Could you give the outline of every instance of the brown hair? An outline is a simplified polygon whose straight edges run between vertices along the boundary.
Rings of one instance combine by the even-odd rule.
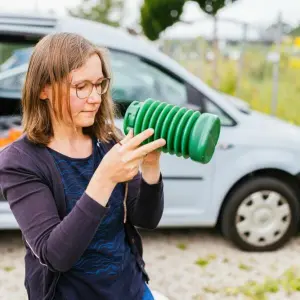
[[[97,47],[83,37],[73,33],[64,33],[58,33],[50,34],[41,39],[36,45],[30,60],[22,95],[23,130],[31,142],[38,144],[47,145],[54,133],[51,121],[51,106],[48,100],[40,100],[40,94],[43,88],[47,85],[52,85],[53,103],[53,114],[59,120],[63,120],[63,106],[66,105],[62,100],[63,89],[66,89],[67,99],[69,99],[70,84],[67,78],[71,71],[82,66],[91,55],[97,54],[101,60],[103,73],[105,77],[110,77],[107,58],[105,60],[106,50]],[[117,140],[121,138],[121,132],[115,127],[114,118],[118,112],[109,91],[102,96],[101,106],[96,115],[94,125],[82,129],[84,133],[98,138],[99,140],[107,142],[113,138]],[[70,103],[67,101],[67,109],[71,119]]]

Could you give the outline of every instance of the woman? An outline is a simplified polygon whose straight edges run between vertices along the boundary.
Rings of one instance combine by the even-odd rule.
[[[25,265],[25,284],[29,299],[108,300],[154,299],[147,285],[148,277],[143,265],[141,240],[135,226],[152,229],[158,225],[163,211],[163,185],[160,170],[160,148],[165,144],[165,140],[159,139],[145,145],[140,144],[154,133],[149,129],[135,136],[132,131],[125,137],[121,137],[120,131],[114,125],[114,105],[109,93],[110,75],[104,53],[82,37],[72,33],[56,33],[45,37],[37,44],[31,57],[22,96],[23,122],[24,133],[22,137],[3,150],[0,155],[0,181],[2,190],[20,227],[26,248]]]

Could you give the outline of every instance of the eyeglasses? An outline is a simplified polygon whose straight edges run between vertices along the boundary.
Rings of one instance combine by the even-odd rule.
[[[94,84],[89,81],[85,81],[75,86],[76,90],[76,94],[78,98],[83,99],[88,98],[92,92],[94,85],[96,89],[96,90],[99,95],[103,95],[104,94],[108,91],[110,80],[110,78],[103,78],[101,82]]]

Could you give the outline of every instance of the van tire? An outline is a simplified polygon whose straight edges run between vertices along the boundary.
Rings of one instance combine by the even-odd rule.
[[[220,223],[222,232],[225,238],[229,240],[240,249],[246,251],[253,251],[260,252],[277,250],[286,244],[297,231],[299,220],[299,203],[295,193],[291,187],[286,183],[276,178],[268,177],[256,177],[245,182],[235,188],[229,195],[222,213]],[[280,218],[282,226],[287,226],[288,223],[284,224],[284,220],[288,220],[289,224],[288,227],[282,230],[282,236],[273,243],[258,245],[261,241],[265,241],[263,237],[259,238],[259,242],[251,243],[244,240],[251,236],[251,230],[244,233],[244,238],[241,236],[236,225],[236,221],[239,220],[245,221],[245,217],[241,216],[237,216],[238,209],[242,207],[244,212],[248,212],[246,205],[250,207],[252,205],[253,210],[255,212],[251,218],[247,216],[248,220],[255,220],[254,214],[258,215],[258,209],[265,210],[264,213],[269,215],[269,220],[266,222],[270,222],[276,218]],[[257,196],[264,195],[264,197],[268,197],[267,193],[263,193],[263,191],[271,191],[275,192],[277,196],[281,195],[284,202],[280,200],[274,200],[276,204],[273,210],[265,208],[263,201],[259,201],[252,198],[246,201],[247,197],[258,191]],[[269,211],[278,211],[283,202],[285,204],[285,208],[289,207],[289,217],[282,217],[277,214],[273,214]],[[262,205],[256,210],[254,210],[255,205],[262,203]],[[273,233],[275,237],[280,232],[280,229]],[[269,227],[272,233],[273,228]],[[253,237],[256,237],[253,230]],[[265,199],[257,197],[256,199]]]

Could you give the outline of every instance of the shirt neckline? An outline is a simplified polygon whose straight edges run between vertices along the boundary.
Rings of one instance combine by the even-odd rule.
[[[93,139],[92,140],[92,152],[89,156],[81,158],[77,158],[69,156],[66,155],[51,148],[47,146],[46,148],[51,154],[51,152],[56,155],[61,157],[61,158],[73,161],[87,161],[93,157],[96,145],[97,140]]]

